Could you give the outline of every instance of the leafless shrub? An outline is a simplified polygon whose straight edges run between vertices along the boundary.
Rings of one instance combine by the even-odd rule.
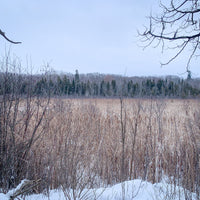
[[[30,74],[26,87],[27,90],[25,96],[22,91],[23,89],[23,80],[25,79],[25,75],[22,75],[20,62],[16,60],[12,60],[9,55],[1,62],[1,70],[0,77],[1,81],[0,86],[0,151],[0,187],[7,190],[16,186],[22,179],[27,178],[32,174],[29,168],[31,165],[31,161],[32,147],[45,131],[46,125],[45,114],[50,100],[49,96],[46,96],[42,99],[34,95],[32,91],[33,83]]]

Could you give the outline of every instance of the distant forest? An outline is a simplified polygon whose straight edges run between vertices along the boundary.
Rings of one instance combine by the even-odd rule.
[[[200,96],[200,79],[182,79],[176,76],[156,77],[129,77],[114,75],[110,75],[94,73],[90,74],[79,74],[78,70],[76,70],[75,74],[57,74],[47,73],[43,75],[18,75],[10,73],[0,73],[0,95],[4,93],[10,93],[17,88],[17,92],[24,95],[30,92],[36,95],[42,96],[47,94],[51,94],[51,96],[86,97],[118,97],[141,98],[157,97],[164,98],[192,98]],[[17,85],[11,83],[16,81],[12,81],[13,78],[17,79]]]

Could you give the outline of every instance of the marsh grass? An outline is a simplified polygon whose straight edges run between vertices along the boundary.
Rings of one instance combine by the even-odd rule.
[[[85,188],[92,188],[111,185],[121,181],[121,163],[122,151],[120,107],[120,99],[52,99],[44,118],[45,132],[39,140],[33,146],[28,159],[29,166],[26,170],[24,176],[28,178],[36,180],[41,178],[45,181],[42,187],[37,190],[47,190],[61,187],[73,189],[75,195],[75,191],[81,191]],[[191,191],[199,194],[200,180],[199,170],[200,134],[200,127],[199,123],[200,113],[199,100],[186,100],[170,99],[166,100],[160,99],[124,99],[124,107],[126,124],[126,135],[125,139],[123,175],[128,180],[139,178],[149,181],[153,183],[161,181],[164,176],[169,177],[169,182],[173,183],[175,186],[179,185]]]

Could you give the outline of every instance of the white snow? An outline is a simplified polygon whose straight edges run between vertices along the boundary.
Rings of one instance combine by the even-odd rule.
[[[11,190],[6,194],[8,197],[8,199],[11,195],[12,197],[14,193],[18,190],[25,184],[27,183],[25,182],[29,181],[25,179],[23,180],[22,180],[20,184],[15,188]],[[1,199],[0,198],[0,200],[1,200]]]
[[[8,196],[2,193],[0,193],[0,199],[3,200],[9,200]]]
[[[185,193],[187,193],[187,190],[185,190],[181,187],[175,186],[164,181],[163,182],[154,184],[136,179],[137,180],[127,181],[123,183],[117,184],[111,187],[104,188],[90,189],[91,190],[85,189],[81,194],[86,197],[84,198],[80,198],[78,199],[85,200],[83,199],[100,200],[123,200],[121,199],[130,200],[171,200],[184,200],[185,198]],[[58,190],[51,190],[49,194],[49,197],[44,195],[45,194],[34,194],[26,197],[26,200],[66,200],[65,196],[62,190]],[[13,191],[13,190],[5,194],[0,193],[0,200],[9,200],[9,196]],[[194,193],[190,194],[190,199],[195,200],[197,199],[195,194]],[[71,197],[72,195],[72,190],[69,190],[68,193]]]

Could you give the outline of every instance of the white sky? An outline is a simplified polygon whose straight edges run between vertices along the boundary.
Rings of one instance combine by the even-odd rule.
[[[0,27],[11,40],[23,42],[19,45],[11,45],[0,36],[0,54],[3,55],[6,49],[11,49],[12,54],[16,55],[22,60],[22,64],[26,66],[26,60],[31,61],[35,70],[39,70],[45,63],[49,63],[55,71],[59,71],[75,73],[76,68],[81,73],[90,73],[94,72],[125,75],[130,76],[175,75],[179,75],[184,72],[189,52],[185,52],[181,57],[171,64],[161,68],[159,63],[166,60],[171,55],[167,53],[162,55],[160,50],[150,47],[144,50],[138,46],[141,45],[137,36],[137,30],[143,30],[144,25],[148,25],[148,20],[146,17],[150,14],[151,10],[155,13],[159,13],[158,6],[158,0],[62,0],[7,0],[0,3],[0,18],[1,23]],[[198,60],[194,60],[191,64],[191,69],[194,77],[200,77],[200,68],[197,64]]]

